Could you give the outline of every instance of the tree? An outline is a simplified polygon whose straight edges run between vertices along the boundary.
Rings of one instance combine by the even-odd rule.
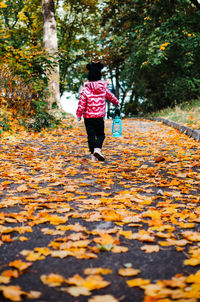
[[[107,58],[111,54],[117,54],[119,61],[117,64],[120,66],[118,76],[119,82],[122,87],[130,87],[129,95],[131,102],[135,100],[135,105],[139,104],[138,109],[147,112],[156,110],[182,102],[191,100],[197,98],[200,93],[200,67],[197,63],[200,58],[199,32],[200,28],[199,21],[200,13],[198,1],[192,0],[166,0],[165,3],[161,0],[125,0],[122,5],[121,0],[108,0],[104,6],[102,14],[102,23],[105,28],[105,38],[101,48],[107,50]]]
[[[64,91],[78,92],[80,86],[86,75],[86,63],[94,58],[94,55],[98,55],[98,46],[99,20],[100,16],[98,14],[98,0],[89,0],[85,1],[81,0],[63,0],[57,8],[56,12],[57,28],[59,47],[60,79],[60,86],[61,96]]]
[[[53,109],[53,105],[56,104],[61,110],[60,97],[60,91],[59,86],[60,86],[59,82],[60,80],[59,73],[58,52],[58,48],[57,29],[55,15],[55,10],[54,1],[52,0],[42,0],[43,25],[43,39],[44,47],[51,57],[52,63],[52,67],[48,72],[48,86],[49,94],[47,99],[48,107],[49,110]]]

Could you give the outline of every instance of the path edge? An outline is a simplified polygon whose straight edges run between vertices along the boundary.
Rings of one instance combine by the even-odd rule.
[[[196,130],[193,129],[187,126],[179,124],[179,123],[166,119],[162,118],[150,118],[150,120],[161,122],[167,125],[176,129],[190,137],[198,141],[200,141],[200,131]]]

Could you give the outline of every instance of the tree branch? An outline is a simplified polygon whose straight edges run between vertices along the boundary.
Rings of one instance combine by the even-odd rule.
[[[198,0],[190,0],[191,3],[196,6],[196,9],[197,7],[200,11],[200,2],[199,4]]]

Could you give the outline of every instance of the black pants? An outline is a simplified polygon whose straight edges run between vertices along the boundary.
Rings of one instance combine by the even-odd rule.
[[[85,118],[84,120],[88,138],[88,143],[90,152],[93,154],[94,150],[94,148],[102,148],[103,142],[105,138],[104,127],[104,119],[102,118]]]

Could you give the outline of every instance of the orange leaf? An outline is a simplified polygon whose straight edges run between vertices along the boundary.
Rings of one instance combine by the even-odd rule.
[[[60,276],[62,275],[52,273],[48,275],[42,275],[40,278],[43,283],[51,287],[55,287],[59,286],[65,281],[64,277]]]
[[[140,270],[132,268],[122,268],[124,269],[119,269],[118,272],[118,274],[122,276],[127,276],[125,277],[130,276],[134,276],[139,274],[140,272]]]
[[[28,190],[27,184],[26,186],[25,184],[20,186],[17,188],[18,193],[19,192],[24,192]]]
[[[10,277],[6,276],[0,275],[0,283],[7,284],[10,282]]]
[[[141,278],[137,278],[135,279],[126,281],[127,284],[131,287],[139,287],[141,286],[150,284],[150,280],[146,279],[146,280]]]
[[[98,295],[96,296],[95,296],[89,299],[88,302],[117,302],[120,300],[118,300],[114,297],[110,295]]]
[[[24,262],[21,260],[16,260],[14,261],[9,263],[10,268],[11,267],[14,267],[18,269],[19,271],[23,271],[32,265],[32,263],[30,262]]]
[[[3,272],[2,271],[2,276],[11,277],[18,278],[19,274],[20,273],[16,270],[13,270],[9,269],[11,270],[7,270]]]
[[[155,161],[157,163],[165,161],[165,158],[161,156],[160,156],[156,158]]]
[[[98,267],[100,268],[88,268],[84,269],[84,274],[89,275],[93,275],[100,274],[104,275],[108,274],[112,274],[112,270],[104,268]]]
[[[0,292],[1,290],[5,298],[10,299],[12,301],[22,301],[21,296],[25,294],[25,292],[21,290],[22,289],[18,286],[0,286]]]
[[[87,288],[80,286],[73,286],[66,288],[62,288],[61,290],[68,293],[69,294],[75,297],[77,297],[81,295],[86,296],[92,295],[91,294],[91,293]]]
[[[159,250],[159,246],[157,245],[145,245],[141,247],[141,250],[145,251],[147,253],[158,252]]]
[[[7,243],[12,242],[13,242],[13,239],[9,236],[11,235],[2,235],[1,240],[4,242],[9,242]]]
[[[100,245],[110,244],[114,244],[115,240],[111,235],[107,234],[100,234],[100,237],[94,238],[94,242],[97,243],[102,244]]]

